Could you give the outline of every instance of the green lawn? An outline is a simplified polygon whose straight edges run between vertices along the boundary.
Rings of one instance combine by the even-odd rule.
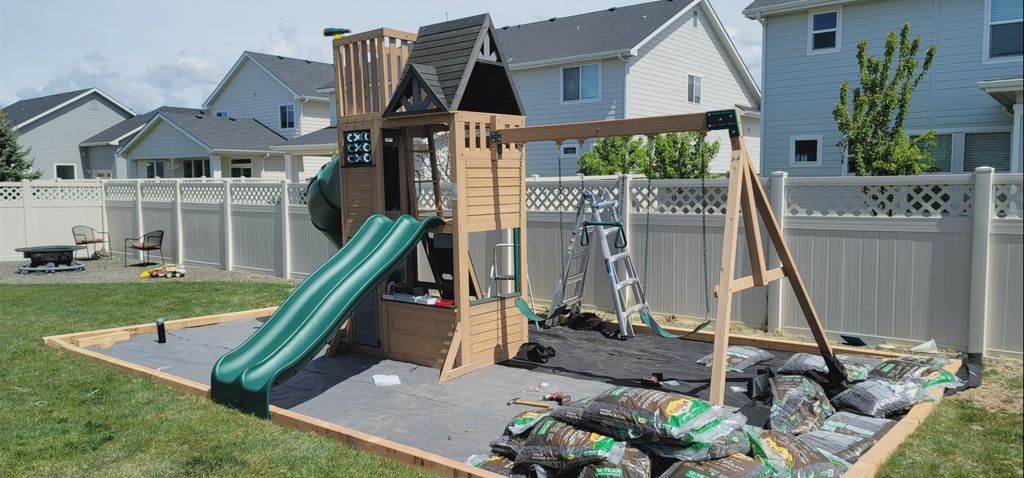
[[[423,472],[356,451],[318,436],[288,429],[220,407],[210,402],[128,374],[117,369],[44,347],[41,336],[148,322],[158,316],[174,319],[275,305],[283,299],[293,285],[287,283],[161,282],[143,283],[0,286],[0,469],[7,476],[429,476]],[[1021,397],[1020,366],[986,371],[986,389],[945,401],[883,468],[880,477],[982,476],[1022,476],[1022,417],[1019,406],[1005,406]],[[993,410],[992,396],[1005,409]]]
[[[49,285],[30,286],[0,285],[0,444],[0,473],[4,476],[292,476],[432,476],[425,473],[347,447],[327,439],[282,427],[232,411],[210,402],[128,374],[113,367],[95,363],[43,346],[42,336],[148,322],[158,316],[174,319],[274,305],[286,296],[292,286],[288,283],[162,282],[145,283]]]

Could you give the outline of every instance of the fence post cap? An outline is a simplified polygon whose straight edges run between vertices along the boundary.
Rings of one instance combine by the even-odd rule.
[[[989,174],[994,173],[995,169],[993,167],[989,166],[981,166],[974,169],[975,173],[984,174]]]
[[[788,177],[788,172],[784,171],[775,171],[770,173],[771,178],[772,177],[779,177],[783,178]]]

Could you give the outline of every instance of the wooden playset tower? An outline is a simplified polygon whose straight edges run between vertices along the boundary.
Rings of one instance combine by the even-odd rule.
[[[402,267],[364,299],[349,321],[332,342],[329,353],[351,350],[437,368],[443,381],[512,357],[528,336],[527,322],[513,300],[525,292],[526,254],[525,212],[525,167],[521,144],[492,144],[490,132],[524,125],[525,116],[488,14],[423,27],[415,34],[382,28],[333,40],[337,101],[343,241],[348,241],[368,217],[375,214],[443,217],[447,223],[428,234]],[[489,264],[503,271],[496,286],[485,292],[476,271]],[[471,242],[477,252],[485,257],[470,257]],[[441,296],[433,305],[424,295]]]

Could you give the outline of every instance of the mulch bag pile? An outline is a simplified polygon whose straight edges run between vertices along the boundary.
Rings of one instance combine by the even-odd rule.
[[[529,478],[529,472],[517,471],[514,461],[500,455],[492,455],[488,456],[474,455],[467,460],[467,463],[483,470],[514,478]]]
[[[801,441],[793,435],[771,430],[761,430],[755,427],[747,426],[746,430],[751,442],[752,449],[755,459],[768,469],[772,476],[781,476],[797,478],[838,477],[849,468],[848,464]]]
[[[732,371],[743,372],[746,368],[773,359],[774,355],[764,350],[755,347],[747,346],[729,346],[727,350],[726,371]],[[710,367],[713,360],[712,358],[713,354],[708,354],[697,361],[698,364],[704,365]]]
[[[587,465],[579,476],[579,478],[649,478],[651,475],[651,460],[642,452],[635,448],[627,447],[618,463],[603,462]]]
[[[821,427],[821,430],[839,433],[854,436],[871,438],[877,440],[883,436],[895,425],[896,421],[890,419],[870,417],[844,411],[840,411],[827,419]]]
[[[959,386],[960,382],[954,374],[930,364],[931,359],[926,358],[910,360],[899,358],[885,361],[875,367],[869,372],[869,376],[895,381],[913,381],[920,384],[924,389],[936,386],[949,387]]]
[[[654,442],[638,445],[643,449],[657,456],[677,461],[707,461],[726,457],[736,454],[746,455],[750,453],[750,442],[742,428],[737,429],[708,443],[672,444]]]
[[[823,375],[828,373],[824,358],[820,355],[805,353],[795,353],[777,372],[781,374],[792,374],[807,375],[813,372]],[[842,363],[847,374],[850,383],[866,380],[870,370],[881,363],[882,359],[870,356],[846,354],[836,354],[836,358]]]
[[[625,450],[625,443],[606,436],[579,429],[546,416],[535,424],[519,450],[515,459],[515,464],[538,465],[547,468],[560,469],[578,468],[591,463],[606,462],[617,465],[622,458]]]
[[[877,442],[874,438],[861,436],[857,436],[822,430],[818,430],[800,435],[798,439],[820,451],[827,453],[848,463],[854,462]]]
[[[847,410],[871,417],[884,418],[901,414],[909,410],[913,405],[931,398],[919,384],[913,381],[896,381],[878,378],[873,378],[853,385],[832,398],[832,404],[838,409]]]
[[[771,407],[769,422],[772,430],[798,435],[819,429],[826,419],[836,412],[820,385],[800,375],[776,375],[770,379],[770,386],[774,398]]]
[[[665,472],[660,478],[766,478],[770,476],[768,468],[747,456],[737,454],[716,460],[701,462],[681,462],[674,465]]]

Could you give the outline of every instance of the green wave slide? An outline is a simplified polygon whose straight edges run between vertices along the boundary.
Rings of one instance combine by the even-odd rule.
[[[341,199],[341,194],[339,166],[340,160],[336,158],[324,165],[312,179],[306,187],[307,205],[313,226],[322,232],[335,246],[340,248],[342,243],[342,217],[340,209]]]
[[[422,236],[432,228],[443,224],[443,220],[435,216],[420,221],[407,214],[394,221],[382,215],[374,215],[367,220],[349,242],[301,283],[285,300],[267,322],[237,348],[221,357],[212,369],[211,396],[214,401],[268,419],[270,389],[292,377],[328,343],[362,297],[391,273],[414,248]]]

